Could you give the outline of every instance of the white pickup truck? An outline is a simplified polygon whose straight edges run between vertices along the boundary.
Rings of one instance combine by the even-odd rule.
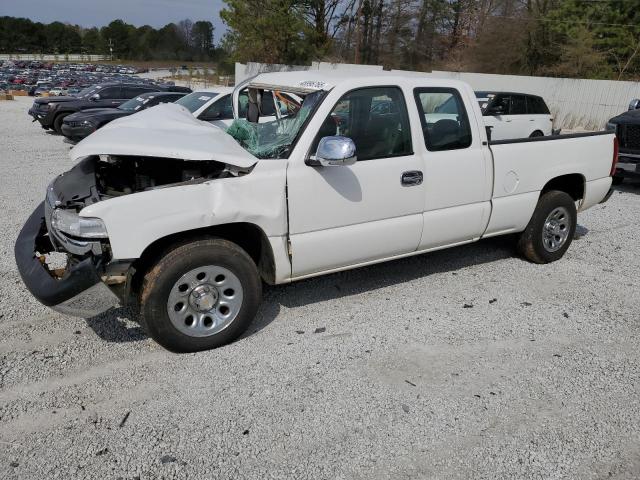
[[[245,119],[237,119],[227,131],[198,120],[179,105],[165,104],[109,124],[74,147],[70,155],[77,165],[51,182],[44,199],[25,224],[15,245],[16,262],[25,284],[39,301],[57,310],[77,315],[94,315],[117,302],[137,305],[150,336],[170,350],[182,352],[213,348],[234,340],[250,325],[260,304],[262,283],[279,284],[507,234],[518,234],[518,249],[530,262],[545,263],[560,259],[571,244],[578,213],[607,199],[617,156],[616,137],[610,132],[488,142],[481,112],[473,91],[466,83],[393,73],[290,72],[261,74],[242,87],[249,101]],[[262,98],[275,101],[278,114],[272,121],[260,122]],[[48,267],[50,252],[65,252],[68,260],[65,268]],[[451,100],[455,105],[442,114],[437,107]],[[242,92],[234,91],[234,106]]]

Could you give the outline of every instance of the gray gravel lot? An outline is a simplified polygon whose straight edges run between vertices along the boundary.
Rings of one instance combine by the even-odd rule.
[[[499,239],[265,290],[264,306],[249,334],[230,346],[201,354],[177,355],[164,351],[121,309],[87,320],[66,317],[39,306],[22,285],[13,260],[13,243],[24,220],[42,198],[49,179],[70,167],[67,144],[29,121],[29,99],[0,103],[0,479],[86,478],[409,479],[640,479],[640,313],[640,185],[624,185],[608,202],[580,215],[578,237],[563,260],[543,267],[518,259],[508,239]]]

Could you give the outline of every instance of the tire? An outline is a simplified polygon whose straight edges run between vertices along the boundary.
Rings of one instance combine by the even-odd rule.
[[[614,175],[612,178],[612,185],[613,185],[617,186],[622,184],[624,181],[624,176],[618,175]]]
[[[529,138],[541,137],[544,136],[543,132],[542,132],[538,130],[532,133]]]
[[[53,124],[53,128],[56,133],[61,135],[62,133],[62,126],[64,118],[70,114],[60,114],[55,117]]]
[[[560,260],[569,247],[574,237],[577,224],[577,213],[574,200],[567,193],[560,191],[549,191],[541,195],[533,215],[524,231],[518,237],[518,249],[525,258],[534,263],[544,264]]]
[[[152,338],[168,350],[179,353],[200,351],[219,347],[233,341],[247,329],[253,320],[260,304],[262,292],[262,284],[256,265],[246,252],[235,244],[223,239],[211,238],[180,245],[169,251],[147,271],[144,277],[140,294],[140,321]]]

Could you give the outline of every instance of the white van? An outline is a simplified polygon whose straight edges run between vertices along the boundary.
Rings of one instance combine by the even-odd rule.
[[[476,96],[479,102],[485,125],[491,129],[491,140],[503,140],[520,138],[547,136],[552,134],[553,119],[547,106],[542,97],[528,94],[508,92],[498,92],[476,91]]]

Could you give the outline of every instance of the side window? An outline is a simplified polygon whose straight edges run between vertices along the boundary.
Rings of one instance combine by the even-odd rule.
[[[358,161],[407,155],[412,154],[411,134],[405,100],[401,90],[396,87],[374,87],[355,90],[346,94],[340,99],[322,125],[312,147],[313,152],[322,138],[328,136],[345,136],[351,138],[355,144]]]
[[[549,110],[544,101],[541,97],[532,96],[527,97],[528,113],[533,114],[539,114],[546,115],[550,114]]]
[[[523,115],[527,113],[526,103],[525,96],[519,95],[513,95],[511,103],[510,115]]]
[[[203,112],[198,117],[200,120],[209,121],[231,119],[233,119],[232,100],[231,95],[227,95],[222,98],[211,105]]]
[[[511,96],[507,95],[497,95],[494,99],[490,104],[489,115],[497,115],[500,108],[501,110],[501,115],[508,115],[510,111],[511,100]]]
[[[105,88],[100,91],[99,90],[100,98],[103,99],[118,99],[122,98],[121,95],[121,88],[119,87],[113,86],[115,87],[109,87]]]
[[[423,88],[415,90],[415,97],[422,124],[422,129],[428,151],[438,151],[468,148],[472,141],[471,129],[462,98],[457,90],[446,88]]]

